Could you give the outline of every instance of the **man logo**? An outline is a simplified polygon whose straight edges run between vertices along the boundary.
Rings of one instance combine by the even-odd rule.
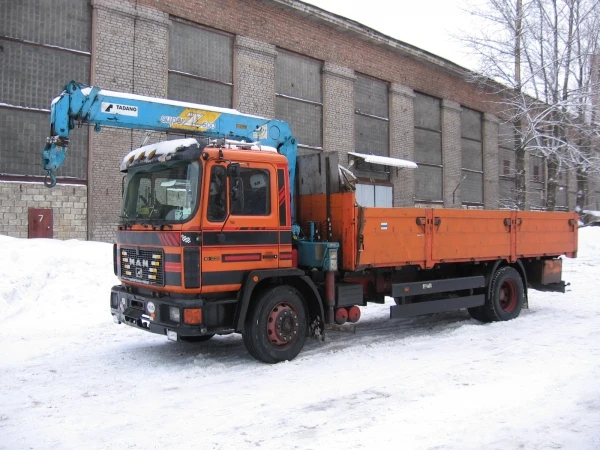
[[[182,241],[187,244],[190,244],[191,242],[191,237],[187,236],[182,234],[181,237]]]

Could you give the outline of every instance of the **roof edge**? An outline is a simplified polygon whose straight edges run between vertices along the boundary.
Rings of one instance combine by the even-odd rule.
[[[415,46],[386,35],[376,30],[351,19],[341,16],[318,7],[299,0],[261,0],[276,4],[283,8],[308,15],[327,24],[346,29],[354,33],[363,38],[367,38],[377,44],[387,47],[408,57],[440,67],[457,75],[464,76],[473,73],[471,70],[461,66],[451,61]]]

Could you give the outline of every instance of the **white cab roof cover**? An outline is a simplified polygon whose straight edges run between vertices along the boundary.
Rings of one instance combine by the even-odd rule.
[[[411,161],[396,158],[365,154],[353,152],[348,152],[348,154],[364,160],[365,162],[370,163],[378,164],[388,166],[403,168],[418,168],[417,164]]]

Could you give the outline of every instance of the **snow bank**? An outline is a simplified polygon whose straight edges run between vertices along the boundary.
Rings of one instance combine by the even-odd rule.
[[[119,282],[113,274],[112,261],[112,245],[104,243],[86,242],[74,240],[63,241],[46,239],[35,239],[27,240],[0,236],[0,265],[3,275],[0,279],[0,324],[20,313],[25,313],[27,319],[36,318],[52,319],[52,323],[68,323],[72,320],[71,313],[85,313],[87,321],[105,321],[103,317],[87,318],[91,305],[99,305],[91,311],[105,315],[109,294],[105,289]],[[65,309],[71,312],[67,315],[63,313]],[[100,299],[106,300],[101,306]]]

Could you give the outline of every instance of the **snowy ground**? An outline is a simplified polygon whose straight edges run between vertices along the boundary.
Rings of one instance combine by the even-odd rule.
[[[0,235],[0,449],[169,449],[310,448],[497,449],[600,449],[600,227],[580,229],[580,258],[565,261],[564,278],[572,283],[567,294],[530,293],[530,308],[515,321],[483,325],[471,320],[465,312],[442,314],[410,320],[388,320],[388,304],[365,307],[356,334],[335,333],[324,344],[311,340],[296,360],[272,366],[259,363],[247,355],[240,336],[217,337],[204,344],[171,343],[162,337],[112,323],[109,307],[109,288],[117,281],[112,274],[112,245],[79,241],[19,240]]]

